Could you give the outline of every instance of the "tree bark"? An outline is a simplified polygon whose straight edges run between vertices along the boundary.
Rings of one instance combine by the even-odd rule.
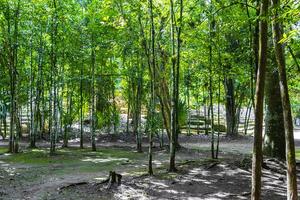
[[[261,10],[260,14],[261,20],[259,26],[260,27],[259,32],[259,52],[258,67],[258,71],[256,85],[255,116],[254,139],[253,147],[252,170],[252,181],[251,200],[261,200],[261,179],[262,155],[262,140],[263,118],[263,110],[264,92],[265,78],[265,74],[267,63],[267,53],[268,25],[267,20],[269,0],[261,0]]]
[[[236,107],[235,103],[234,84],[234,80],[226,75],[225,78],[224,85],[226,96],[225,100],[226,116],[226,121],[227,125],[226,128],[226,132],[227,136],[234,137],[238,136],[237,135],[237,132],[235,131],[236,123]],[[232,67],[228,67],[229,70]]]
[[[284,49],[283,44],[279,42],[282,39],[283,27],[279,20],[279,14],[278,10],[280,7],[280,0],[272,0],[272,5],[275,10],[274,19],[272,20],[273,34],[273,44],[274,42],[276,60],[278,65],[280,89],[283,111],[284,122],[285,132],[286,152],[287,172],[287,200],[294,200],[298,199],[297,186],[297,174],[296,170],[295,149],[293,129],[293,122],[292,118],[290,101],[289,97],[287,80],[286,73],[286,65],[285,60]]]
[[[177,120],[176,116],[178,107],[177,97],[176,99],[177,92],[176,89],[177,89],[176,85],[176,80],[177,80],[176,76],[177,74],[176,69],[176,64],[175,43],[175,21],[174,4],[173,0],[170,0],[170,4],[171,22],[171,37],[172,55],[171,59],[172,65],[172,70],[171,74],[172,74],[171,80],[172,84],[172,93],[171,114],[171,123],[170,142],[170,154],[169,171],[172,172],[176,171],[175,162],[176,143],[177,127]]]
[[[95,51],[94,40],[94,36],[92,33],[91,44],[92,48],[91,53],[91,74],[92,78],[91,85],[92,92],[91,93],[91,128],[90,126],[91,137],[92,151],[96,151],[95,131]]]
[[[284,128],[284,122],[283,115],[282,102],[280,98],[278,98],[280,95],[279,76],[277,68],[276,70],[277,65],[273,62],[275,61],[276,63],[275,56],[270,56],[271,59],[267,68],[266,76],[265,99],[266,108],[265,121],[264,147],[263,150],[265,155],[278,158],[278,159],[285,160],[285,144],[284,137],[285,139]]]
[[[53,5],[54,12],[52,18],[52,24],[51,45],[51,81],[50,96],[50,100],[49,98],[50,104],[54,106],[52,108],[50,105],[51,114],[49,118],[53,118],[49,121],[51,121],[51,123],[49,123],[50,133],[50,154],[54,154],[56,150],[57,129],[57,108],[58,110],[57,103],[57,81],[57,39],[57,11],[57,7],[56,0],[53,0]]]
[[[155,57],[155,29],[154,25],[153,6],[153,1],[151,0],[149,0],[150,13],[151,29],[151,65],[152,69],[150,73],[152,72],[151,86],[151,90],[150,111],[151,112],[150,115],[151,125],[149,133],[149,152],[148,167],[148,171],[149,175],[153,175],[152,159],[153,137],[155,130],[155,105],[155,86],[156,80]]]

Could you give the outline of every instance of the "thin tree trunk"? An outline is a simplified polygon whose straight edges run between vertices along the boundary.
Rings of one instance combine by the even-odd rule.
[[[82,60],[80,71],[80,148],[83,149],[83,68],[84,66],[83,57]]]
[[[136,100],[135,107],[137,108],[135,108],[134,127],[134,131],[136,134],[137,146],[137,150],[138,152],[142,152],[142,134],[140,129],[141,129],[140,125],[141,121],[141,110],[142,98],[143,80],[143,76],[144,66],[141,62],[142,67],[143,68],[139,69],[137,80]]]
[[[251,51],[251,53],[249,57],[249,61],[250,75],[250,96],[252,104],[253,107],[255,102],[254,97],[255,99],[254,92],[254,73],[253,66],[254,62],[255,52]],[[252,49],[253,47],[254,42],[253,38],[252,21],[249,10],[249,8],[250,7],[246,6],[246,10],[248,18],[249,36],[249,48]],[[248,0],[245,0],[247,5],[248,5]]]
[[[219,76],[218,85],[218,112],[217,110],[218,114],[217,112],[218,122],[218,126],[217,141],[216,150],[216,154],[215,158],[218,159],[219,149],[220,133],[220,109],[221,97],[220,99],[221,93],[221,80]]]
[[[36,145],[35,146],[36,138],[35,126],[36,127],[35,121],[35,117],[34,113],[35,107],[33,97],[34,82],[33,65],[33,54],[32,43],[32,39],[31,37],[30,46],[30,147],[35,149]]]
[[[251,200],[261,200],[261,177],[262,171],[261,173],[262,161],[262,140],[263,118],[263,110],[264,96],[265,74],[267,62],[267,53],[268,25],[267,20],[268,10],[268,6],[269,0],[261,0],[261,9],[260,18],[261,16],[259,35],[259,47],[258,72],[256,84],[256,91],[255,112],[255,116],[254,139],[253,147],[252,170],[252,181]]]
[[[155,83],[156,79],[155,58],[155,29],[154,25],[153,6],[153,1],[151,0],[149,0],[150,11],[151,29],[151,55],[152,59],[151,61],[152,71],[151,90],[151,104],[150,102],[151,109],[150,107],[151,113],[151,126],[149,134],[149,154],[148,171],[149,175],[153,175],[152,159],[153,137],[155,130],[154,117],[155,119]]]
[[[190,77],[190,65],[188,65],[188,71],[187,84],[186,88],[187,86],[187,107],[188,105],[187,113],[188,111],[187,115],[188,113],[187,122],[188,128],[187,135],[190,136],[191,134],[191,119],[190,104],[190,80],[191,82]]]
[[[51,49],[51,81],[52,83],[50,89],[50,98],[49,100],[52,105],[53,103],[53,111],[50,105],[50,110],[52,110],[52,112],[49,118],[51,118],[52,116],[51,123],[49,123],[50,133],[50,138],[51,136],[50,143],[50,154],[54,154],[56,150],[57,129],[57,82],[56,84],[57,78],[57,68],[56,64],[57,64],[56,50],[57,46],[56,47],[57,27],[57,17],[56,0],[53,0],[53,4],[54,12],[52,18],[52,28],[53,28],[51,36],[51,44],[52,42]],[[52,121],[54,121],[53,125]]]
[[[91,56],[92,72],[92,79],[91,86],[92,90],[91,95],[91,129],[91,135],[92,151],[96,151],[95,133],[95,50],[94,41],[94,37],[92,34],[92,51]]]
[[[40,139],[43,131],[43,115],[41,111],[41,98],[43,98],[43,94],[42,89],[43,91],[43,82],[42,63],[43,48],[42,37],[42,29],[41,27],[39,39],[40,40],[39,44],[38,57],[38,74],[36,84],[36,91],[35,108],[36,122],[35,126],[36,130],[36,134],[38,133]]]
[[[175,100],[176,122],[176,130],[175,141],[176,149],[179,149],[180,147],[180,143],[179,145],[178,139],[180,131],[179,116],[180,109],[179,108],[179,85],[180,73],[181,55],[181,35],[183,24],[182,26],[183,20],[183,0],[179,0],[179,17],[176,25],[177,37],[177,52],[176,59],[177,57],[176,66],[176,79],[175,83],[176,88],[175,91],[176,102]],[[175,24],[176,22],[176,16],[173,9],[174,18]]]
[[[300,66],[297,60],[297,58],[292,49],[289,45],[287,45],[289,52],[291,55],[294,61],[297,68],[298,72],[300,72]]]
[[[128,76],[127,85],[128,83],[127,90],[128,97],[127,102],[127,112],[126,127],[126,133],[129,134],[130,130],[130,116],[133,109],[131,103],[132,105],[131,101],[132,103],[132,94],[131,89],[132,91],[131,85],[131,81],[134,81],[129,77]],[[131,65],[132,64],[129,64],[129,68]]]
[[[252,100],[249,100],[249,101],[246,112],[245,116],[244,125],[244,135],[247,135],[249,120],[251,116],[252,106]]]
[[[207,102],[205,93],[206,87],[203,87],[203,105],[204,119],[204,123],[205,135],[208,135],[208,124],[207,122],[209,118],[209,115],[207,109],[208,111],[207,106]]]
[[[176,134],[177,128],[176,119],[176,115],[178,107],[175,107],[179,105],[176,102],[177,98],[176,97],[177,92],[176,91],[176,77],[177,73],[176,72],[176,68],[175,39],[175,21],[174,4],[173,0],[170,0],[170,5],[171,25],[171,32],[172,60],[172,73],[171,71],[172,77],[172,96],[171,115],[171,126],[170,145],[170,154],[169,171],[172,172],[176,171],[175,162],[176,141]]]
[[[215,156],[214,149],[214,118],[213,101],[213,81],[212,66],[213,68],[212,61],[212,43],[213,31],[214,27],[213,22],[210,22],[209,27],[210,31],[209,34],[210,39],[209,50],[209,86],[210,109],[211,119],[211,156],[213,160]],[[212,4],[210,8],[211,10],[212,8]]]

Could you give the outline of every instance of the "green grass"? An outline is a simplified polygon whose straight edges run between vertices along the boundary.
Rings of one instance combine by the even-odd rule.
[[[28,168],[33,168],[38,169],[40,174],[56,175],[75,174],[87,173],[96,172],[116,170],[124,168],[127,164],[129,168],[133,165],[138,165],[142,159],[146,158],[146,153],[138,153],[127,149],[113,148],[98,148],[96,152],[94,152],[89,148],[84,149],[74,148],[57,149],[56,155],[49,156],[49,149],[42,148],[44,149],[28,149],[21,153],[15,154],[5,154],[1,156],[0,160],[12,165],[16,164],[28,166]],[[36,173],[31,173],[30,178],[34,179],[37,178],[32,176]]]
[[[0,147],[0,155],[6,153],[8,150],[6,147]]]
[[[99,148],[96,152],[92,152],[89,148],[86,149],[70,148],[65,149],[58,149],[55,155],[51,156],[49,154],[49,149],[33,149],[25,150],[24,152],[13,155],[8,155],[2,158],[4,161],[11,163],[25,164],[36,165],[59,164],[65,165],[69,165],[81,163],[97,164],[105,163],[105,164],[113,162],[115,163],[118,162],[122,163],[123,162],[128,162],[132,160],[140,159],[145,155],[131,151],[114,148]]]

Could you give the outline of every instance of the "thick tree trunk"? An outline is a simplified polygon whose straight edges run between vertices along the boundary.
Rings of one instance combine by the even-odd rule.
[[[259,51],[258,68],[258,72],[256,84],[256,89],[255,112],[255,116],[254,139],[253,147],[252,170],[252,181],[251,200],[261,200],[261,179],[262,155],[262,140],[263,118],[263,112],[264,92],[265,78],[265,74],[267,63],[267,53],[268,25],[267,21],[268,9],[269,0],[261,0],[261,7],[260,18],[261,16],[259,35]]]
[[[293,122],[292,118],[290,101],[289,97],[287,80],[286,73],[286,67],[283,44],[279,42],[282,39],[283,27],[279,20],[279,15],[278,10],[280,7],[280,0],[272,0],[272,5],[275,10],[274,18],[272,22],[273,30],[273,41],[275,48],[275,53],[276,59],[278,66],[280,85],[280,89],[283,111],[284,122],[285,132],[286,152],[287,172],[287,200],[298,200],[297,185],[297,177],[295,155],[295,149],[293,129]]]
[[[282,102],[280,98],[278,98],[280,95],[279,79],[279,75],[275,64],[274,66],[275,57],[274,60],[272,55],[270,63],[267,68],[266,77],[265,99],[266,107],[265,123],[264,146],[264,154],[273,157],[280,159],[285,160],[285,144],[284,137],[285,139],[284,128],[284,122],[283,115]]]
[[[224,86],[225,90],[225,97],[226,117],[226,121],[227,125],[226,128],[226,132],[227,136],[234,137],[238,136],[235,128],[236,126],[236,107],[235,103],[234,84],[234,80],[230,77],[225,76]]]

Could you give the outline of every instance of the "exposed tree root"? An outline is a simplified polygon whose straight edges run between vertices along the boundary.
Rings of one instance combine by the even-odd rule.
[[[58,189],[59,191],[72,187],[80,185],[84,185],[89,183],[87,182],[79,182],[77,183],[72,183],[68,185],[63,186]]]

